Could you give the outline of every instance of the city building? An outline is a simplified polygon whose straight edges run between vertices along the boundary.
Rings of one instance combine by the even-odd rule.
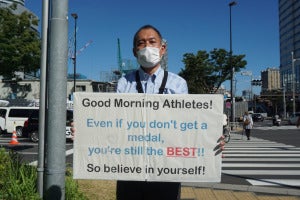
[[[280,48],[280,69],[281,81],[282,87],[285,86],[287,93],[291,93],[293,90],[293,80],[295,85],[295,91],[298,95],[300,91],[300,11],[299,13],[300,7],[300,0],[279,0],[279,26]],[[291,55],[293,51],[293,56]],[[292,56],[294,59],[293,61]]]
[[[281,88],[280,73],[279,68],[268,68],[265,70],[261,71],[261,78],[262,82],[261,93],[264,94],[273,90],[280,90]]]
[[[36,101],[40,99],[40,78],[30,78],[32,79],[16,80],[0,80],[0,99],[5,100],[12,102],[16,102],[16,105],[21,105],[25,102],[31,102]],[[76,91],[79,92],[115,92],[116,88],[116,82],[102,82],[85,79],[80,79],[76,81]],[[68,78],[67,84],[67,88],[66,99],[72,100],[72,94],[74,90],[73,87],[73,80]]]
[[[242,93],[242,97],[246,100],[248,101],[252,101],[252,94],[251,90],[243,90]]]
[[[14,3],[16,3],[16,4],[24,7],[25,5],[25,0],[0,0],[0,7],[7,7]]]
[[[15,14],[18,15],[19,15],[24,12],[32,13],[31,14],[35,17],[33,18],[39,19],[38,16],[37,16],[31,11],[25,7],[25,0],[0,0],[0,8],[7,8],[14,4],[15,2],[16,6],[16,9],[11,11]],[[31,26],[33,30],[38,31],[38,26],[34,25]]]

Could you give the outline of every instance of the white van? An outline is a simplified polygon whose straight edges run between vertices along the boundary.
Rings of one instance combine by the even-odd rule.
[[[14,130],[15,127],[17,136],[22,136],[22,128],[24,124],[25,120],[27,120],[30,115],[34,112],[39,112],[39,108],[37,107],[0,107],[0,132],[8,133],[12,133]]]

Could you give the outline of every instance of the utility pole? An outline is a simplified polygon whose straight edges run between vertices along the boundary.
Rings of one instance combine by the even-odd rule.
[[[46,162],[47,164],[45,172],[45,194],[43,199],[65,200],[65,182],[66,158],[65,154],[66,148],[66,138],[65,134],[66,126],[66,113],[67,79],[68,49],[68,0],[60,1],[62,0],[51,0],[51,15],[50,17],[51,21],[50,25],[49,42],[50,47],[49,52],[49,69],[47,73],[48,77],[48,89],[49,95],[48,95],[46,131],[48,135],[47,142]]]
[[[295,77],[296,79],[295,74],[295,61],[300,60],[299,58],[294,58],[294,53],[293,51],[291,52],[292,58],[292,91],[293,107],[293,113],[294,115],[296,111],[295,104],[295,81],[296,83]]]
[[[286,100],[285,95],[286,97],[285,92],[285,83],[283,83],[283,100],[284,114],[284,119],[286,119]]]
[[[232,28],[231,11],[231,7],[237,4],[235,1],[233,1],[229,3],[230,13],[230,47],[229,58],[229,62],[231,70],[231,80],[230,84],[231,90],[231,122],[235,122],[235,93],[233,81],[234,81],[235,68],[232,64]]]
[[[40,94],[39,117],[39,134],[38,151],[38,155],[37,178],[37,189],[39,194],[42,199],[44,194],[44,189],[43,185],[44,183],[44,179],[45,149],[45,122],[47,94],[47,63],[48,47],[47,42],[48,44],[48,32],[49,10],[49,0],[44,0],[42,4],[42,11],[43,9],[42,18],[42,31],[41,54],[41,64],[40,87]]]
[[[251,101],[252,107],[252,111],[256,112],[255,111],[254,108],[253,93],[253,75],[252,71],[242,71],[241,74],[243,76],[250,76],[250,86],[251,88],[249,101]]]
[[[76,90],[76,66],[77,62],[76,64],[77,60],[77,30],[76,32],[77,28],[77,21],[78,15],[76,13],[72,13],[71,16],[75,19],[75,23],[74,27],[75,25],[74,40],[74,54],[72,60],[73,58],[74,73],[73,78],[74,78],[73,82],[74,80],[74,86],[72,87],[74,87],[73,91],[74,90],[73,92],[77,91]]]

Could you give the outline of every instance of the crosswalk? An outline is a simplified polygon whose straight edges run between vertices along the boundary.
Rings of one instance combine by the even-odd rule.
[[[239,134],[232,133],[230,142],[226,144],[225,149],[223,152],[224,157],[222,160],[222,174],[232,177],[239,177],[247,181],[247,184],[258,186],[281,186],[300,187],[300,148],[295,146],[258,138],[252,137],[250,141],[246,140],[246,137]],[[19,138],[20,144],[24,147],[28,146],[32,147],[37,145],[37,143],[28,142],[27,139]],[[7,146],[11,138],[7,137],[0,139],[0,146]],[[34,151],[24,151],[20,152],[25,156],[30,156],[32,154],[37,155],[36,147]],[[74,152],[71,148],[70,150],[66,151],[66,155],[70,155]],[[36,161],[30,163],[36,165]]]
[[[298,128],[294,125],[290,125],[274,126],[270,125],[268,126],[264,126],[254,125],[253,129],[262,130],[288,130],[299,129],[300,131],[300,128]]]
[[[248,184],[260,186],[271,186],[281,185],[296,187],[300,187],[300,148],[293,146],[267,140],[252,137],[250,141],[246,140],[246,137],[239,134],[232,134],[230,142],[226,144],[225,149],[223,152],[224,157],[222,161],[222,173],[225,175],[243,177],[248,183]]]

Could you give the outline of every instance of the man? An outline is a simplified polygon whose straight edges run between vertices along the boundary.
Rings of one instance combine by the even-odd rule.
[[[134,36],[133,41],[133,53],[140,65],[138,70],[128,74],[118,80],[117,93],[134,93],[165,94],[187,94],[188,92],[187,84],[185,80],[176,74],[169,72],[165,73],[160,64],[161,59],[165,53],[166,47],[162,40],[162,36],[156,28],[150,25],[145,25],[138,30]],[[156,200],[162,199],[163,200],[180,200],[180,190],[181,186],[180,183],[174,182],[157,182],[135,181],[117,181],[117,200],[128,200],[139,200],[143,199]]]
[[[187,94],[188,92],[187,84],[185,80],[176,74],[170,72],[166,72],[161,68],[160,61],[166,50],[166,47],[162,40],[162,37],[159,31],[154,27],[150,25],[145,25],[138,30],[134,36],[133,43],[133,53],[140,65],[139,69],[122,77],[118,82],[117,91],[119,93],[129,93],[170,94]],[[180,200],[180,194],[181,184],[177,182],[157,182],[135,181],[117,181],[117,200]],[[220,153],[224,148],[224,141],[221,141],[218,146]],[[74,137],[75,131],[73,122],[71,127],[72,134]]]

